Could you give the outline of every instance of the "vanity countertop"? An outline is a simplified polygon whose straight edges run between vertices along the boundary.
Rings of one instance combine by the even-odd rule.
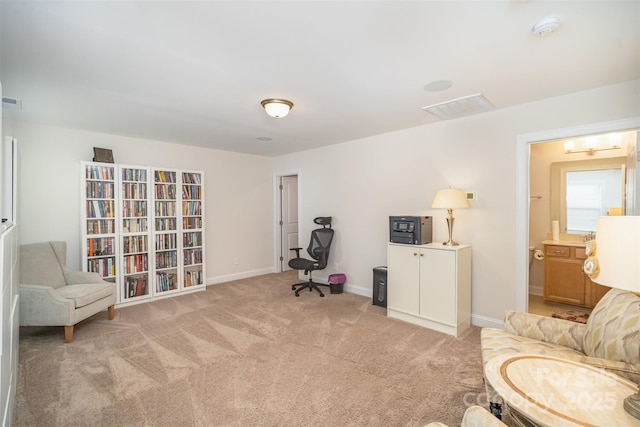
[[[586,247],[586,242],[574,240],[545,240],[541,242],[544,245],[569,246],[572,247]]]

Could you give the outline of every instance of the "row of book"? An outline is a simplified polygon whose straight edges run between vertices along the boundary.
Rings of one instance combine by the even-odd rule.
[[[148,295],[147,282],[147,276],[137,277],[130,276],[125,279],[124,289],[126,298],[130,298],[144,295]]]
[[[155,229],[159,231],[173,231],[177,230],[177,223],[175,218],[161,218],[155,220]]]
[[[156,253],[156,268],[172,268],[177,267],[177,255],[175,250],[173,251]]]
[[[202,250],[200,249],[186,249],[188,250],[184,250],[184,266],[189,265],[202,264]]]
[[[121,168],[122,176],[122,181],[147,181],[147,172],[145,169],[141,169]]]
[[[176,234],[162,234],[156,235],[155,246],[156,250],[162,250],[177,249],[177,238]]]
[[[156,195],[156,199],[172,200],[176,200],[176,185],[156,185],[155,188]]]
[[[85,170],[85,176],[87,179],[106,180],[114,180],[114,166],[106,166],[88,165]]]
[[[201,174],[197,173],[193,173],[183,172],[182,175],[182,179],[184,183],[195,184],[201,184]]]
[[[135,236],[124,236],[123,241],[123,251],[128,254],[142,252],[146,252],[148,249],[147,236],[143,235],[139,235]]]
[[[146,218],[138,218],[134,219],[123,219],[123,224],[122,231],[126,233],[129,232],[143,232],[147,231],[148,223]]]
[[[160,182],[164,183],[166,182],[171,183],[175,183],[176,181],[176,174],[175,172],[165,171],[160,171],[156,170],[154,174],[155,176],[155,182]]]
[[[86,213],[87,218],[114,218],[114,200],[91,200],[86,202]]]
[[[202,218],[198,217],[190,217],[186,218],[183,218],[183,229],[187,229],[191,230],[196,229],[201,229],[202,227]]]
[[[182,215],[196,216],[201,215],[202,207],[202,203],[199,201],[183,201],[182,204]]]
[[[124,200],[122,208],[122,213],[124,217],[136,217],[147,216],[147,201],[138,201],[130,200],[125,202]]]
[[[125,199],[147,199],[147,183],[123,183],[122,188],[122,197]]]
[[[123,262],[124,274],[128,274],[137,273],[148,271],[148,259],[147,254],[137,254],[137,255],[124,256]]]
[[[114,220],[100,220],[92,219],[87,221],[87,234],[91,235],[96,234],[111,234],[115,232],[115,225]]]
[[[88,239],[87,246],[87,254],[89,257],[100,256],[108,256],[114,254],[114,237],[109,237],[107,238],[94,238]]]
[[[116,275],[115,267],[115,260],[113,256],[108,258],[90,259],[87,262],[87,271],[99,273],[103,277],[112,277]]]
[[[204,279],[203,274],[201,270],[186,270],[184,273],[184,286],[187,287],[198,285],[204,284]]]
[[[90,181],[86,181],[86,197],[91,198],[110,199],[114,198],[114,183],[112,182]]]
[[[176,214],[176,207],[174,202],[160,202],[156,201],[155,206],[155,215],[158,216],[175,216]]]
[[[202,246],[202,233],[200,232],[185,232],[183,235],[183,247],[193,247]]]
[[[158,272],[156,275],[156,292],[164,292],[177,289],[178,285],[178,281],[177,274],[175,273]]]
[[[201,199],[201,186],[197,185],[183,185],[182,188],[182,198],[185,199],[197,199],[197,200]]]

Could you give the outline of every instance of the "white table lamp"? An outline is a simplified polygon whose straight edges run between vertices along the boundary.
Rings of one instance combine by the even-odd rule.
[[[446,217],[448,228],[449,237],[448,241],[443,243],[443,245],[452,246],[458,246],[457,242],[453,241],[452,236],[454,220],[453,209],[468,208],[469,205],[466,194],[462,189],[447,188],[438,191],[433,199],[432,208],[440,208],[447,209],[447,217]]]
[[[598,219],[595,243],[589,242],[587,249],[588,257],[584,265],[584,270],[594,282],[610,287],[631,291],[636,293],[640,292],[640,216],[606,216]],[[624,402],[624,408],[628,413],[636,418],[640,419],[640,392],[627,397]],[[637,309],[640,310],[640,303]]]

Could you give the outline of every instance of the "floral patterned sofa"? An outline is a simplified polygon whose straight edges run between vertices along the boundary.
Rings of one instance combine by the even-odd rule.
[[[541,354],[565,358],[593,365],[608,370],[637,382],[640,369],[640,295],[612,288],[599,302],[593,310],[586,325],[565,320],[508,310],[505,315],[504,330],[483,328],[481,332],[481,342],[483,365],[486,369],[487,362],[497,355],[513,353]],[[485,384],[492,413],[500,418],[503,400],[487,380],[485,374]]]

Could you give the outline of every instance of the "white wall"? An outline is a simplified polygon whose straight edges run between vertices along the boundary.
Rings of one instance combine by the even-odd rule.
[[[373,266],[386,265],[386,247],[389,215],[430,215],[434,217],[434,241],[446,241],[447,231],[444,211],[430,208],[433,196],[438,189],[450,186],[478,192],[478,200],[471,203],[471,209],[454,211],[455,218],[454,239],[473,246],[472,288],[472,310],[474,324],[495,325],[500,324],[505,309],[515,307],[517,289],[516,253],[528,253],[516,249],[516,232],[528,236],[528,229],[516,230],[516,183],[520,173],[516,168],[516,142],[518,135],[597,122],[640,116],[639,81],[633,81],[451,121],[446,121],[280,157],[275,160],[275,173],[296,168],[300,169],[301,243],[305,244],[315,216],[333,215],[336,238],[328,270],[323,270],[324,277],[336,271],[346,273],[348,286],[371,290]]]
[[[205,171],[206,247],[206,264],[208,283],[273,271],[272,162],[270,158],[105,134],[53,127],[28,124],[14,121],[12,134],[18,138],[21,152],[21,187],[20,198],[21,244],[51,240],[66,240],[68,244],[68,267],[80,268],[80,161],[92,159],[94,146],[112,149],[116,163],[200,170]],[[236,257],[240,260],[236,266],[233,261]]]

